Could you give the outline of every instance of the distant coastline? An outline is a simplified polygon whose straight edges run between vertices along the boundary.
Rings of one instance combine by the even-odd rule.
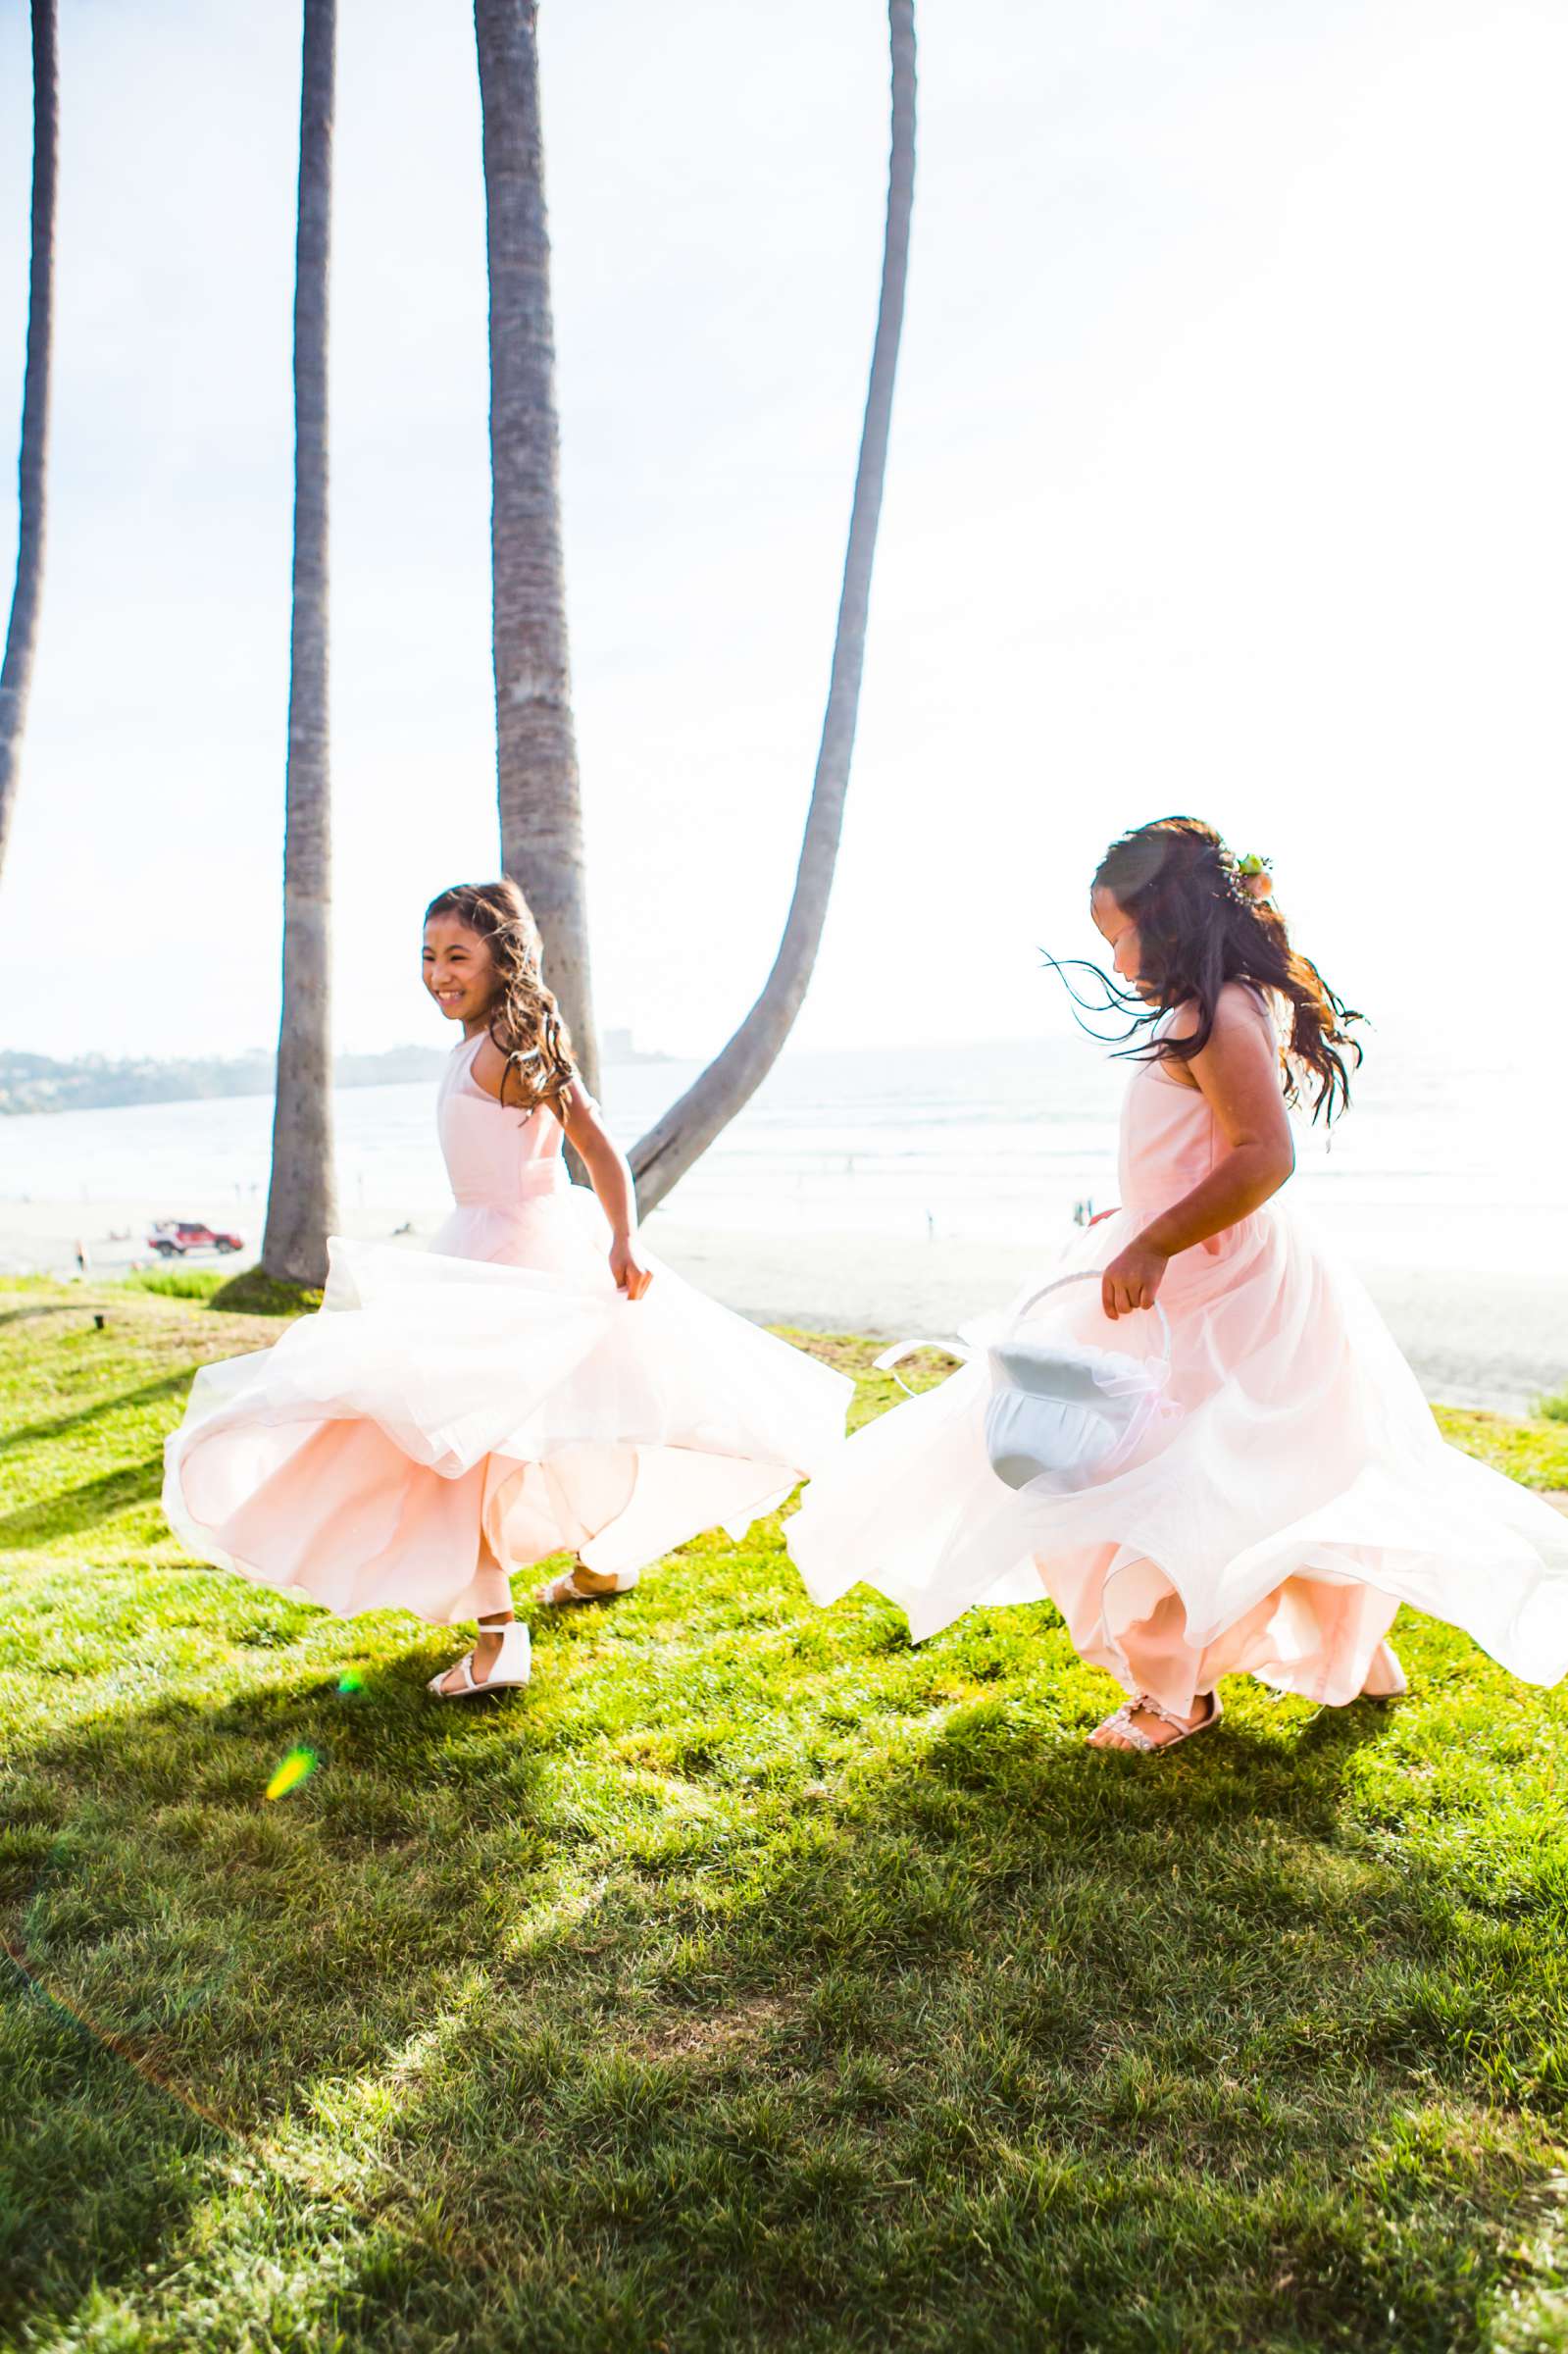
[[[259,1049],[238,1056],[116,1059],[95,1055],[66,1061],[24,1052],[0,1050],[0,1116],[272,1095],[276,1057]],[[431,1078],[443,1067],[448,1049],[408,1045],[374,1053],[343,1053],[335,1058],[333,1076],[337,1088],[360,1088],[402,1083]],[[604,1039],[604,1060],[611,1066],[668,1061],[665,1054],[637,1051],[627,1033],[612,1031]]]

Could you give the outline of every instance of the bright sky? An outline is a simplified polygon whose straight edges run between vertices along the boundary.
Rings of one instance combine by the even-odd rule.
[[[1064,1020],[1037,950],[1087,951],[1087,876],[1107,838],[1143,817],[1189,808],[1271,856],[1298,938],[1351,1000],[1399,1023],[1546,998],[1560,947],[1568,749],[1568,306],[1563,305],[1568,17],[1559,0],[919,0],[922,115],[909,302],[847,832],[826,945],[796,1039],[811,1047],[1021,1034]],[[886,133],[885,15],[877,0],[801,0],[764,17],[725,0],[549,0],[541,36],[564,437],[569,584],[599,1018],[676,1050],[716,1048],[763,980],[786,902],[819,730],[880,265]],[[288,611],[292,221],[298,108],[298,10],[149,0],[126,12],[62,0],[63,158],[50,548],[21,800],[0,898],[0,1044],[59,1054],[237,1050],[275,1036]],[[473,25],[462,5],[341,0],[333,314],[334,758],[338,1037],[355,1049],[442,1036],[417,983],[418,916],[437,886],[494,869],[483,238]],[[12,446],[21,403],[29,128],[25,10],[0,12],[0,435]],[[0,607],[9,593],[15,507],[0,510]]]

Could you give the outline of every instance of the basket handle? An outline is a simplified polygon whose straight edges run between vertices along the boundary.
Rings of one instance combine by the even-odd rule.
[[[1100,1282],[1103,1270],[1083,1269],[1055,1278],[1037,1289],[1021,1305],[1014,1320],[1015,1324],[1045,1297],[1070,1285],[1087,1281]],[[1172,1336],[1168,1318],[1162,1303],[1156,1298],[1152,1310],[1159,1318],[1164,1343],[1163,1361],[1169,1363],[1172,1351]],[[1146,1309],[1132,1312],[1151,1312]]]

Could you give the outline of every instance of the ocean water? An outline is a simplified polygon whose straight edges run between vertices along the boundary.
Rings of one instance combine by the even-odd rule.
[[[734,1233],[867,1234],[886,1240],[1059,1241],[1079,1203],[1114,1203],[1116,1118],[1127,1070],[1088,1040],[1069,1038],[784,1056],[754,1099],[657,1214],[680,1225]],[[1426,1041],[1371,1039],[1352,1112],[1328,1139],[1302,1121],[1295,1194],[1367,1263],[1507,1271],[1568,1268],[1568,1185],[1538,1077],[1523,1060],[1475,1056],[1460,1062]],[[161,1214],[233,1223],[254,1242],[265,1203],[272,1104],[263,1097],[0,1119],[0,1203],[158,1202]],[[448,1200],[433,1132],[431,1082],[339,1091],[335,1104],[340,1203],[379,1223],[427,1227]],[[630,1145],[696,1075],[696,1063],[651,1062],[612,1068],[602,1090],[614,1133]]]

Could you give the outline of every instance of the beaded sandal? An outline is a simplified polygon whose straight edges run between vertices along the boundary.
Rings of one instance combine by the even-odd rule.
[[[1179,1714],[1166,1709],[1147,1695],[1135,1695],[1095,1730],[1121,1735],[1137,1753],[1152,1754],[1171,1749],[1217,1723],[1223,1715],[1223,1703],[1216,1689],[1207,1696],[1210,1703],[1208,1714],[1195,1724],[1188,1725]],[[1133,1722],[1134,1715],[1141,1711],[1176,1728],[1170,1741],[1157,1741],[1141,1727]],[[1105,1744],[1090,1744],[1101,1748]]]

